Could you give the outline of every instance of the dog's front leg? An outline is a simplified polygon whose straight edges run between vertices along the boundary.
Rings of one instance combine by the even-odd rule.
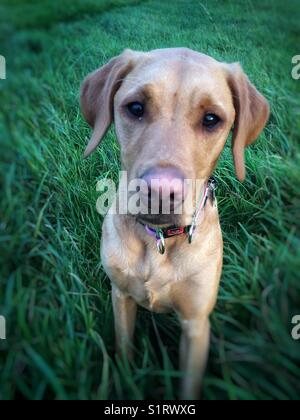
[[[133,355],[133,349],[132,344],[134,332],[137,308],[136,302],[129,296],[120,291],[117,287],[113,285],[112,288],[112,297],[114,316],[115,327],[116,341],[116,348],[117,352],[120,356],[124,356],[128,358],[128,359],[132,359]]]
[[[181,386],[181,399],[200,399],[201,384],[207,361],[209,347],[210,327],[208,316],[202,316],[198,318],[189,320],[181,320],[182,330],[182,334],[180,350],[180,360],[181,368],[184,373]]]

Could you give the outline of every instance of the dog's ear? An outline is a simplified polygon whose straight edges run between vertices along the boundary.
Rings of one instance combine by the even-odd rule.
[[[80,98],[82,114],[88,123],[93,129],[93,133],[83,156],[88,157],[95,149],[99,144],[112,122],[113,118],[113,101],[115,94],[119,88],[124,78],[131,70],[133,66],[133,62],[134,52],[130,50],[125,50],[122,54],[112,59],[105,65],[92,73],[86,77],[82,85]]]
[[[233,64],[226,64],[227,80],[232,93],[233,103],[236,113],[232,137],[232,146],[236,175],[239,180],[243,181],[245,177],[244,149],[255,141],[265,126],[268,120],[270,112],[268,102],[264,97],[251,83],[241,67],[237,62]]]

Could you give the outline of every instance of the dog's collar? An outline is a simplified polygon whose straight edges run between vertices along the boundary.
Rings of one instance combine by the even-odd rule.
[[[192,243],[193,235],[196,228],[198,219],[207,202],[209,196],[210,194],[213,202],[215,199],[215,191],[217,187],[217,183],[214,177],[210,177],[205,185],[203,194],[196,207],[196,209],[193,215],[192,222],[190,225],[184,226],[171,226],[163,228],[157,228],[151,227],[141,221],[138,222],[143,225],[147,234],[155,238],[157,246],[159,253],[164,254],[165,252],[165,239],[184,234],[188,234],[188,240],[190,244]]]

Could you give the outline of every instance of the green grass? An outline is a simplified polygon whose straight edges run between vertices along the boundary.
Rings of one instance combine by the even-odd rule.
[[[0,225],[1,268],[0,289],[0,314],[6,316],[8,340],[0,342],[0,399],[25,398],[36,399],[177,398],[179,373],[177,369],[179,329],[175,315],[160,316],[141,310],[138,317],[135,362],[131,365],[114,358],[113,322],[109,282],[102,270],[99,254],[101,218],[96,211],[96,181],[105,176],[118,177],[119,152],[112,129],[99,150],[87,160],[81,159],[90,132],[80,113],[78,103],[80,83],[86,74],[126,48],[145,50],[161,47],[186,46],[206,53],[224,61],[240,61],[254,83],[271,102],[272,114],[267,127],[257,143],[246,152],[248,174],[244,185],[235,180],[229,141],[222,155],[215,173],[219,182],[218,199],[225,246],[224,268],[217,307],[212,316],[212,344],[203,395],[204,399],[298,399],[300,395],[300,342],[293,341],[290,336],[292,315],[300,313],[299,195],[300,82],[291,78],[291,57],[299,53],[299,5],[296,0],[254,1],[184,1],[164,2],[160,0],[139,1],[59,1],[40,2],[2,1],[1,6],[0,54],[7,57],[7,81],[0,81],[1,182]]]

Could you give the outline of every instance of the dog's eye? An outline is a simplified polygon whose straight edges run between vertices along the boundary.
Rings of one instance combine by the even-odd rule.
[[[134,116],[138,118],[140,118],[143,116],[144,112],[144,105],[139,102],[131,102],[133,103],[129,103],[127,106],[128,111]]]
[[[203,126],[209,129],[211,129],[215,127],[221,120],[217,115],[210,113],[208,113],[204,115],[203,120]]]

